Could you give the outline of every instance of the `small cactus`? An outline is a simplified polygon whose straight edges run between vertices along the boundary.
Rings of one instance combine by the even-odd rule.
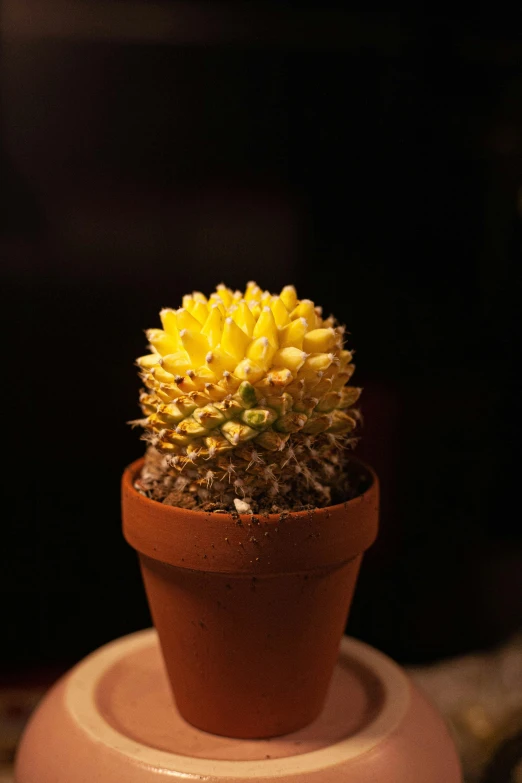
[[[346,448],[356,443],[353,433],[361,416],[354,407],[362,389],[348,385],[353,373],[352,352],[344,348],[344,329],[332,316],[323,320],[321,308],[308,299],[298,300],[294,286],[287,286],[276,296],[249,282],[244,293],[219,285],[208,299],[200,292],[184,296],[180,310],[165,309],[159,312],[163,329],[150,329],[146,332],[151,352],[137,360],[144,386],[139,401],[145,418],[132,422],[143,426],[149,446],[139,487],[152,497],[192,508],[214,508],[220,510],[290,508],[309,502],[323,506],[331,503],[332,489],[342,485]]]

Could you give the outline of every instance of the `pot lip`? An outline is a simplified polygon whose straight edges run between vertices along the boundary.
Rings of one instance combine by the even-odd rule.
[[[137,501],[145,507],[156,508],[161,507],[163,513],[167,515],[175,515],[181,512],[189,518],[200,521],[204,518],[220,519],[237,522],[238,517],[244,525],[256,520],[262,519],[265,524],[276,524],[281,522],[282,515],[287,520],[309,519],[311,514],[315,517],[325,515],[329,517],[338,513],[354,509],[371,494],[379,490],[379,479],[373,468],[364,461],[358,458],[352,459],[366,470],[371,478],[371,482],[362,493],[351,499],[334,505],[299,511],[287,511],[271,514],[262,513],[252,514],[234,514],[230,512],[218,512],[193,510],[161,503],[142,494],[135,488],[134,483],[139,472],[143,466],[145,458],[142,456],[128,465],[124,471],[122,479],[123,488],[134,496]]]
[[[127,542],[143,556],[181,568],[216,573],[262,575],[298,573],[341,564],[361,555],[375,540],[378,527],[379,481],[370,467],[364,466],[372,480],[365,491],[350,501],[319,509],[283,514],[254,515],[195,511],[167,505],[146,497],[134,488],[134,481],[143,464],[143,457],[127,467],[122,478],[123,530]]]

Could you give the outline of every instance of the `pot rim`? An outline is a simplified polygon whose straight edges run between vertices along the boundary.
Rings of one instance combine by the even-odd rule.
[[[377,475],[371,466],[359,458],[352,458],[353,462],[357,463],[365,469],[371,478],[371,482],[363,492],[351,499],[334,505],[315,508],[311,510],[287,511],[271,514],[262,513],[242,514],[227,512],[218,512],[193,510],[161,503],[144,495],[135,488],[134,483],[144,463],[144,457],[140,457],[129,465],[124,472],[122,481],[124,486],[137,495],[144,506],[150,505],[159,506],[168,514],[175,514],[180,511],[189,516],[199,520],[203,517],[215,517],[231,519],[236,523],[238,518],[244,523],[252,522],[253,518],[271,524],[276,524],[280,522],[283,515],[285,521],[292,519],[307,518],[311,515],[320,515],[327,512],[332,513],[342,510],[353,509],[373,490],[378,489],[379,481]]]
[[[134,482],[144,462],[143,457],[127,467],[122,479],[123,532],[128,543],[144,557],[179,568],[233,575],[267,575],[309,572],[340,565],[362,554],[375,540],[378,528],[379,483],[376,473],[360,459],[356,461],[367,470],[372,481],[365,491],[351,500],[332,506],[304,511],[275,514],[237,515],[189,510],[152,500],[135,489]]]

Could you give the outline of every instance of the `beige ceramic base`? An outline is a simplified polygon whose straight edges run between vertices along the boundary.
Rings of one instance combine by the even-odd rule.
[[[325,708],[319,718],[307,728],[293,734],[268,740],[235,740],[209,734],[193,728],[181,718],[172,701],[155,631],[149,630],[119,639],[87,657],[53,688],[31,720],[19,748],[16,769],[16,783],[152,783],[194,780],[212,782],[269,781],[276,783],[376,783],[460,783],[461,776],[455,750],[443,722],[395,663],[369,646],[345,637]]]

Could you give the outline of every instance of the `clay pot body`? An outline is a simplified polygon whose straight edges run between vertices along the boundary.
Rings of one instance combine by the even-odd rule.
[[[261,738],[289,733],[308,725],[321,711],[332,675],[363,554],[376,537],[378,516],[378,479],[368,468],[372,483],[363,494],[346,503],[310,512],[263,516],[216,514],[185,510],[152,501],[133,489],[142,464],[141,460],[128,467],[123,476],[123,527],[126,540],[138,551],[148,600],[177,706],[183,717],[200,730],[238,738]]]

